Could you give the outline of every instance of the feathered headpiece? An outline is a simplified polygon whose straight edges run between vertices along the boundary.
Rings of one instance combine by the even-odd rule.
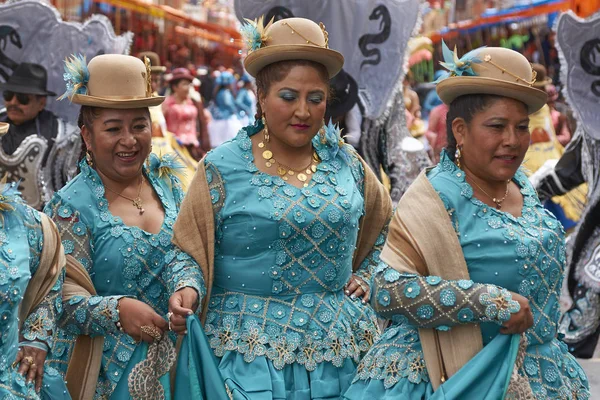
[[[174,153],[166,153],[166,154],[159,156],[149,158],[149,166],[150,170],[155,170],[159,178],[161,178],[164,176],[174,175],[181,180],[185,178],[186,174],[186,169],[185,167],[179,158],[179,156]]]
[[[439,64],[448,70],[438,79],[434,82],[437,83],[451,76],[474,76],[476,75],[472,68],[472,63],[480,63],[483,61],[477,57],[479,53],[485,46],[472,50],[459,59],[458,57],[456,45],[454,51],[450,50],[443,40],[442,42],[442,46],[444,61]]]
[[[87,85],[89,81],[89,72],[87,65],[86,57],[80,54],[78,55],[73,55],[69,58],[65,59],[65,62],[63,78],[66,83],[66,92],[57,99],[60,100],[67,98],[71,99],[76,94],[80,94],[84,95],[87,94]]]
[[[266,32],[274,22],[274,18],[273,17],[265,27],[264,24],[264,16],[262,16],[257,19],[253,20],[245,19],[246,23],[241,27],[240,32],[244,38],[246,42],[249,52],[254,51],[264,46],[265,42],[268,38]]]

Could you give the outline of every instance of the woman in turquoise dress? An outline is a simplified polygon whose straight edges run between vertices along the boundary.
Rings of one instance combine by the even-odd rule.
[[[236,137],[209,153],[201,164],[187,194],[174,229],[174,242],[195,259],[202,269],[208,292],[202,309],[207,337],[218,360],[221,373],[236,399],[240,389],[251,399],[339,399],[354,377],[358,361],[379,334],[374,314],[368,305],[370,278],[386,233],[386,226],[391,216],[391,201],[375,176],[348,145],[344,144],[336,127],[323,125],[329,78],[339,71],[344,61],[340,54],[328,49],[324,28],[307,19],[293,18],[277,22],[266,29],[265,38],[245,60],[246,71],[257,78],[260,120],[240,131]],[[173,330],[181,330],[184,314],[174,307]],[[262,31],[262,23],[244,28]],[[266,54],[272,54],[272,45],[278,55],[270,59]],[[170,301],[181,303],[177,292]]]
[[[451,107],[448,116],[448,147],[442,152],[439,164],[423,173],[399,203],[374,281],[373,306],[380,316],[391,320],[391,324],[364,358],[352,385],[344,395],[345,399],[500,399],[509,398],[562,399],[590,399],[589,385],[584,371],[557,336],[560,307],[559,301],[565,263],[564,231],[557,219],[543,207],[526,176],[519,168],[529,144],[528,115],[545,105],[544,93],[532,87],[535,77],[525,57],[511,50],[498,48],[479,48],[460,59],[445,47],[445,67],[451,71],[438,85],[437,90],[442,100]]]
[[[84,399],[135,399],[160,393],[170,398],[169,371],[175,360],[174,334],[169,334],[166,317],[170,295],[182,285],[201,295],[204,291],[202,277],[192,264],[172,270],[165,267],[173,260],[184,261],[190,258],[171,245],[172,229],[183,195],[179,180],[174,174],[179,166],[169,154],[160,158],[151,153],[151,124],[148,107],[160,104],[164,98],[153,96],[150,85],[150,65],[134,57],[121,55],[103,55],[93,58],[87,67],[83,58],[74,58],[66,63],[67,94],[73,103],[82,105],[80,116],[82,136],[87,152],[79,164],[80,173],[53,197],[44,210],[55,222],[61,234],[68,264],[59,330],[54,341],[52,359],[48,362],[65,376],[72,397]]]
[[[0,387],[0,399],[69,399],[64,382],[56,370],[43,364],[52,345],[57,320],[62,311],[61,294],[64,276],[64,256],[56,229],[50,220],[24,202],[20,195],[16,184],[1,180],[0,185]],[[0,123],[0,137],[8,131],[8,124]]]

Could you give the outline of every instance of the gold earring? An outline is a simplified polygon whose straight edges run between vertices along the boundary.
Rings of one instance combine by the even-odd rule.
[[[89,166],[89,167],[93,168],[93,160],[91,152],[88,150],[87,149],[85,156],[86,161]]]
[[[326,144],[327,142],[326,138],[325,125],[325,121],[323,118],[322,125],[322,126],[319,131],[320,139],[320,140],[322,144]]]
[[[461,166],[460,160],[462,156],[461,150],[460,146],[457,145],[455,153],[455,161],[458,168],[462,167]]]
[[[266,121],[265,115],[263,112],[262,119],[262,123],[264,127],[263,132],[263,140],[258,144],[259,148],[263,148],[267,145],[264,143],[268,143],[270,139],[269,133]]]

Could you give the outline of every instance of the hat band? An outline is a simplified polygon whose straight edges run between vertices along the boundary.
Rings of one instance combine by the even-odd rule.
[[[30,90],[47,92],[46,86],[46,82],[39,79],[16,76],[12,75],[5,84],[8,84],[18,86],[22,86],[24,90]],[[27,91],[22,93],[28,93]]]
[[[492,62],[492,57],[490,54],[486,54],[488,55],[485,55],[483,60],[488,63],[499,69],[504,73],[506,73],[510,75],[516,79],[518,81],[520,81],[531,87],[536,81],[537,72],[536,71],[532,69],[532,80],[528,81],[514,74],[503,67],[497,64],[493,61]]]
[[[85,96],[108,100],[131,100],[146,99],[156,97],[158,96],[121,96],[112,96],[104,95],[100,96],[87,93],[89,94],[85,95],[78,95],[81,96]]]
[[[322,48],[329,48],[328,45],[328,33],[325,28],[325,25],[321,22],[319,23],[319,27],[321,28],[325,40],[325,44],[323,45],[318,44],[314,42],[307,38],[303,35],[286,21],[287,22],[282,22],[282,25],[288,26],[291,30],[292,34],[296,34],[306,41],[307,44],[311,44]]]

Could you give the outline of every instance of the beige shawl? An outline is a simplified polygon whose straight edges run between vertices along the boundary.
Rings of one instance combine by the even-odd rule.
[[[85,335],[78,335],[76,340],[65,378],[70,395],[74,399],[93,399],[100,371],[104,338],[103,336],[99,336],[93,337]],[[96,294],[91,278],[83,265],[70,255],[67,255],[67,269],[65,281],[63,289],[63,302],[68,302],[73,296],[82,296],[89,297]]]
[[[36,272],[29,282],[19,309],[19,329],[31,312],[43,301],[57,281],[65,265],[65,257],[59,233],[56,227],[50,218],[41,212],[41,219],[43,238],[43,248],[40,257],[40,263]]]
[[[389,228],[388,237],[380,258],[396,270],[425,276],[435,275],[447,280],[470,279],[463,253],[456,233],[443,203],[426,176],[427,171],[423,171],[409,188],[400,201]],[[431,329],[418,329],[429,377],[434,389],[438,388],[443,381],[453,375],[478,352],[483,348],[482,338],[479,325],[471,324],[454,326],[450,331],[444,332]]]
[[[196,260],[202,271],[204,278],[207,292],[202,305],[202,323],[206,317],[206,311],[210,297],[214,275],[214,246],[215,230],[212,206],[204,165],[204,160],[201,160],[182,205],[174,229],[173,243]],[[372,249],[382,229],[389,220],[392,213],[392,207],[391,200],[385,189],[368,166],[360,159],[363,166],[365,178],[364,188],[365,214],[361,219],[357,247],[353,260],[353,269],[355,272]]]

